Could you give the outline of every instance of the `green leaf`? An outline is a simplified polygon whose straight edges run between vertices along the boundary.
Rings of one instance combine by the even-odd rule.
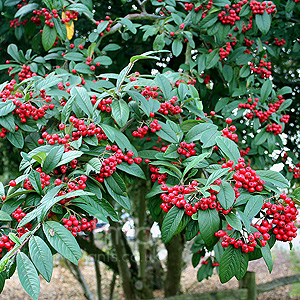
[[[181,41],[182,40],[176,39],[175,39],[172,44],[172,52],[177,58],[180,55],[183,49],[183,45]]]
[[[228,138],[224,137],[217,137],[216,140],[217,145],[221,150],[229,159],[234,161],[236,165],[238,163],[238,159],[240,156],[240,152],[239,152],[237,144],[233,141]]]
[[[74,96],[75,98],[75,103],[91,118],[93,114],[93,106],[89,96],[85,88],[76,86],[71,89],[71,96]]]
[[[262,171],[257,171],[256,174],[260,176],[260,179],[262,179],[273,184],[278,187],[283,188],[288,188],[290,185],[289,181],[280,173],[276,171],[268,170],[260,170]]]
[[[224,175],[228,174],[229,168],[221,168],[223,169],[219,169],[211,173],[211,174],[207,180],[206,185],[207,186],[211,185],[215,180],[220,178]]]
[[[273,262],[270,248],[268,243],[265,245],[267,246],[261,247],[260,251],[261,250],[263,258],[267,266],[270,273],[272,272],[273,266]]]
[[[82,53],[74,52],[70,52],[66,54],[65,54],[63,58],[66,60],[75,61],[84,61],[85,59],[84,55]]]
[[[16,105],[11,101],[13,100],[8,100],[4,102],[0,102],[0,117],[6,116],[7,115],[13,111],[16,107]]]
[[[34,170],[31,170],[30,174],[29,174],[28,178],[31,184],[34,189],[38,194],[42,194],[41,179],[40,173]]]
[[[170,95],[172,90],[172,86],[171,86],[170,82],[167,77],[162,74],[160,74],[155,77],[155,81],[160,89],[161,89],[163,93],[165,98],[170,98]]]
[[[115,137],[114,130],[116,130],[112,127],[106,124],[101,124],[99,125],[110,141],[113,142],[115,141]]]
[[[31,12],[39,7],[40,6],[36,3],[30,3],[26,5],[25,5],[18,10],[15,15],[14,18],[17,18],[21,16],[25,15],[30,12]]]
[[[253,141],[254,145],[258,146],[264,143],[266,140],[268,136],[268,132],[266,132],[266,128],[264,128],[257,134],[256,135]]]
[[[94,172],[100,173],[100,172],[102,165],[99,159],[100,158],[95,158],[97,157],[90,159],[87,163],[87,165],[90,165]]]
[[[50,282],[52,274],[53,268],[53,260],[51,251],[47,245],[40,237],[36,236],[32,236],[29,241],[29,250],[30,256],[33,262],[37,269],[47,282]]]
[[[21,58],[17,47],[15,44],[10,44],[7,49],[7,53],[16,61],[19,62],[21,62]]]
[[[165,37],[163,32],[162,34],[160,34],[156,36],[154,41],[153,44],[153,50],[162,50],[164,48],[165,44]]]
[[[117,165],[117,169],[142,179],[146,179],[145,175],[142,169],[136,163],[132,164],[123,163],[119,165]]]
[[[258,195],[254,196],[251,196],[246,205],[244,210],[244,214],[250,219],[254,217],[258,214],[261,209],[263,205],[263,200],[262,196]]]
[[[263,14],[257,14],[255,15],[255,19],[258,29],[263,33],[261,34],[265,35],[269,32],[271,24],[271,15],[268,14],[266,10],[265,10]]]
[[[261,94],[261,100],[260,98],[261,103],[264,103],[266,101],[272,90],[272,86],[273,84],[271,80],[266,80],[262,86],[260,96]]]
[[[116,193],[120,195],[123,195],[126,190],[126,186],[123,180],[117,173],[118,172],[114,172],[111,176],[105,178],[104,181],[105,185],[107,186],[107,185]]]
[[[225,283],[229,281],[235,275],[240,273],[241,259],[242,254],[241,249],[237,249],[231,245],[229,245],[224,252],[221,258],[219,270],[219,275],[221,283]]]
[[[52,47],[56,40],[57,34],[56,30],[54,27],[52,28],[45,24],[43,28],[42,39],[42,44],[45,50],[46,51],[47,51],[52,48]]]
[[[219,238],[215,236],[215,232],[217,232],[220,228],[221,224],[220,219],[218,213],[215,209],[209,209],[205,210],[199,210],[198,213],[198,220],[200,232],[201,236],[205,243],[209,251],[210,250],[211,250],[218,240]]]
[[[111,105],[112,113],[112,115],[115,120],[120,127],[124,127],[126,124],[128,120],[129,116],[129,108],[127,103],[122,99],[118,100],[114,100]]]
[[[106,181],[104,181],[105,186],[107,190],[107,191],[112,198],[112,199],[118,203],[123,207],[128,210],[132,209],[131,208],[131,203],[129,197],[128,198],[127,193],[125,193],[122,195],[118,194],[115,192],[114,191]]]
[[[179,139],[177,135],[177,132],[174,131],[173,128],[172,128],[166,124],[161,122],[158,123],[162,126],[161,130],[157,131],[156,132],[157,135],[163,139],[169,142],[174,143],[178,143],[179,141]]]
[[[192,161],[190,162],[189,163],[186,167],[183,173],[183,178],[188,172],[188,171],[195,167],[196,165],[212,153],[208,152],[206,153],[202,153],[201,155],[194,157]]]
[[[26,255],[26,254],[22,252],[18,252],[16,260],[17,264],[17,269],[20,282],[23,287],[30,297],[31,297],[36,300],[38,300],[40,289],[40,280],[37,272],[36,269],[31,261]]]
[[[210,257],[206,260],[207,262],[207,264],[202,264],[197,273],[197,279],[200,283],[203,279],[207,279],[212,276],[213,272],[212,261]]]
[[[217,198],[221,205],[225,210],[227,210],[232,207],[233,204],[235,200],[235,193],[233,188],[230,183],[227,182],[223,180],[220,186],[220,191],[217,195]]]
[[[235,229],[239,231],[243,230],[242,229],[242,224],[240,220],[235,213],[230,212],[228,215],[225,215],[225,218],[229,225]]]
[[[10,215],[4,211],[0,210],[0,221],[12,221],[12,219]]]
[[[219,54],[219,50],[217,49],[214,50],[210,53],[207,55],[206,60],[206,69],[210,69],[216,65],[220,58]]]
[[[190,129],[188,133],[186,134],[185,141],[188,143],[190,143],[194,141],[199,140],[204,131],[206,131],[212,129],[217,129],[217,126],[213,124],[207,123],[201,123],[197,125],[196,125]]]
[[[184,209],[180,209],[176,206],[173,206],[170,210],[166,215],[163,221],[161,229],[162,235],[162,239],[164,243],[168,243],[172,238],[176,231],[183,217],[184,213]]]
[[[237,271],[235,275],[238,280],[241,280],[245,275],[247,271],[249,260],[249,254],[247,253],[242,253],[241,258],[240,267],[239,271]]]
[[[56,166],[56,167],[59,166],[66,164],[79,157],[84,153],[82,151],[72,150],[74,151],[70,151],[63,153],[63,154],[61,158],[61,160]]]
[[[9,140],[12,145],[20,149],[22,149],[24,146],[24,138],[22,132],[19,130],[14,133],[8,132],[6,136],[8,140]]]
[[[54,249],[64,257],[76,265],[78,265],[78,261],[82,255],[80,248],[75,238],[68,229],[67,229],[62,225],[57,222],[52,221],[48,221],[43,224],[43,230],[49,242]]]
[[[47,174],[51,172],[56,166],[60,161],[64,152],[65,149],[64,146],[58,146],[51,149],[44,162],[43,167],[43,172],[45,172]]]
[[[3,117],[0,117],[0,125],[8,130],[13,133],[15,132],[15,127],[14,116],[11,114],[9,114]]]
[[[4,186],[2,182],[0,182],[0,197],[6,196],[5,195],[5,191]]]

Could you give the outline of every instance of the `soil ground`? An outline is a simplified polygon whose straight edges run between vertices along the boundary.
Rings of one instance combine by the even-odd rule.
[[[41,278],[40,300],[85,300],[81,289],[76,280],[63,263],[63,262],[57,264],[54,269],[52,279],[49,284]],[[269,273],[263,260],[259,260],[254,262],[250,262],[248,270],[256,272],[256,278],[257,284],[264,283],[273,279],[293,274],[296,272],[291,270],[292,263],[287,251],[281,249],[275,249],[272,253],[274,260],[274,268],[272,274]],[[190,265],[183,271],[182,282],[182,291],[187,294],[193,294],[222,289],[237,288],[239,283],[234,279],[223,285],[219,281],[218,277],[215,273],[210,279],[199,283],[196,278],[197,270]],[[12,278],[7,281],[3,292],[0,296],[0,300],[29,300],[31,299],[25,292],[21,286],[16,273]],[[293,286],[286,286],[278,288],[271,292],[265,293],[259,295],[259,300],[271,300],[300,299],[300,287],[299,289],[299,295],[291,296],[291,290],[298,292]],[[80,265],[85,278],[94,294],[96,293],[94,274],[94,268],[90,261],[84,260]],[[109,287],[112,276],[112,272],[106,268],[103,264],[101,264],[103,297],[104,300],[108,299]],[[114,299],[119,300],[123,299],[122,292],[119,283],[117,279],[115,288]],[[163,291],[155,291],[154,295],[159,298],[163,297]]]

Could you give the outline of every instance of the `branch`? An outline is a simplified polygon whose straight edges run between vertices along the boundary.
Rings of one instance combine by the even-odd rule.
[[[74,277],[77,279],[81,286],[85,297],[88,300],[95,300],[82,273],[80,269],[77,265],[75,265],[67,260],[65,260],[67,266],[70,270]]]
[[[146,13],[148,12],[143,12],[141,13],[129,14],[124,17],[125,18],[131,20],[158,20],[164,18],[162,17],[157,15]],[[111,34],[115,33],[117,31],[122,28],[123,25],[121,23],[117,23],[112,27],[111,28],[109,32],[105,32],[103,36],[104,37]]]
[[[88,253],[90,255],[95,255],[95,259],[96,257],[97,259],[105,264],[115,272],[118,274],[119,273],[117,264],[116,259],[112,256],[103,251],[93,244],[90,241],[78,236],[77,235],[76,239],[81,249],[82,249]]]

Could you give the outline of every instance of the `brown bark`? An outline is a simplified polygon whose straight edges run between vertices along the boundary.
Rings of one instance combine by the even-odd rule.
[[[182,256],[184,248],[185,242],[184,235],[181,233],[174,236],[170,242],[166,244],[167,252],[168,250],[167,265],[167,271],[165,283],[165,297],[173,296],[180,294],[180,283],[182,268]]]

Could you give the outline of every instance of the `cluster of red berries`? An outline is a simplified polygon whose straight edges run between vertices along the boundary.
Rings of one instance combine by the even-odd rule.
[[[280,40],[277,38],[273,39],[275,40],[275,45],[279,46],[283,46],[286,42],[283,38]]]
[[[244,237],[244,241],[240,239],[236,239],[227,234],[227,231],[220,230],[214,234],[216,235],[214,236],[222,238],[221,245],[223,248],[227,248],[229,245],[233,245],[236,249],[241,248],[242,252],[246,253],[254,251],[256,244],[257,246],[257,241],[255,240],[259,240],[262,236],[260,232],[255,232],[253,235],[252,233],[248,235],[247,239],[245,238]],[[262,246],[266,246],[267,240],[263,239],[260,241]],[[266,238],[270,239],[270,237],[266,235]]]
[[[108,99],[102,99],[99,103],[97,107],[98,110],[105,111],[109,113],[111,112],[111,108],[110,106],[112,103],[112,99],[110,98],[106,98]],[[97,97],[96,95],[92,95],[91,97],[91,101],[93,105],[95,105],[97,101]]]
[[[19,224],[23,218],[27,215],[25,212],[23,212],[22,208],[18,207],[11,215],[12,215],[12,217],[16,219]],[[19,237],[20,236],[26,232],[24,231],[31,230],[32,228],[32,224],[28,223],[23,226],[24,227],[18,228],[18,229]],[[21,230],[19,230],[19,229],[23,229]]]
[[[71,215],[70,214],[69,219],[65,218],[62,219],[65,229],[66,227],[72,234],[72,235],[76,237],[78,233],[79,232],[83,231],[87,231],[89,232],[96,228],[97,220],[98,219],[93,219],[90,221],[89,221],[85,218],[83,218],[80,220],[77,219],[75,215]]]
[[[149,166],[151,174],[151,178],[152,182],[158,181],[157,182],[160,184],[165,184],[165,181],[167,173],[161,173],[159,168],[150,164]],[[145,162],[147,163],[146,159]]]
[[[160,122],[156,119],[154,119],[150,124],[150,129],[152,133],[153,131],[153,133],[157,131],[161,130],[161,128],[162,128],[160,124],[157,124]]]
[[[203,72],[203,75],[202,73],[200,77],[204,77],[204,83],[205,85],[209,83],[210,81],[210,75],[205,75]]]
[[[267,125],[266,130],[268,132],[273,132],[275,136],[276,135],[279,135],[282,131],[282,125],[276,124],[277,123],[272,123],[272,125]]]
[[[257,103],[259,100],[259,98],[255,98],[254,101],[253,100],[253,99],[249,97],[248,100],[247,98],[248,103],[241,103],[238,105],[238,109],[243,109],[241,108],[247,109],[254,110],[258,103]],[[250,113],[246,113],[245,116],[246,118],[251,119],[252,119],[254,115],[251,111]],[[253,102],[252,104],[251,105],[252,100]]]
[[[106,147],[106,151],[111,151],[116,152],[107,158],[102,159],[102,165],[100,171],[100,173],[96,175],[95,179],[100,182],[103,182],[105,177],[110,177],[116,170],[117,165],[121,164],[122,162],[126,162],[131,165],[131,164],[135,163],[139,164],[142,162],[142,158],[138,157],[133,158],[134,154],[132,151],[128,151],[125,155],[121,149],[119,149],[117,145],[107,145]]]
[[[269,78],[271,76],[272,72],[270,71],[272,67],[271,62],[267,62],[263,60],[260,60],[259,65],[258,67],[254,66],[254,63],[252,62],[249,63],[250,67],[250,70],[257,74],[260,74],[260,77],[263,78]],[[264,68],[265,67],[267,68]]]
[[[197,154],[196,153],[195,149],[195,145],[196,144],[192,143],[189,144],[184,141],[183,140],[180,144],[180,147],[178,147],[177,152],[178,153],[186,157],[190,157]]]
[[[242,9],[242,5],[245,3],[242,1],[240,1],[240,2],[236,4],[232,4],[232,6],[231,6],[228,4],[224,5],[226,10],[221,11],[218,15],[219,20],[223,23],[221,24],[226,24],[235,25],[235,22],[241,19],[240,18],[238,15],[241,9]],[[247,2],[248,1],[244,2],[247,3]],[[226,14],[229,13],[229,15]]]
[[[62,24],[70,22],[72,20],[77,20],[79,13],[78,11],[67,11],[65,12],[66,18],[63,18],[61,19],[61,23],[64,23]]]
[[[54,22],[50,21],[54,18],[56,19],[59,17],[58,13],[56,9],[53,9],[52,12],[50,12],[45,8],[40,9],[42,10],[35,10],[34,9],[33,14],[35,16],[31,17],[31,21],[37,25],[38,27],[41,23],[41,16],[44,16],[45,22],[45,24],[52,28],[53,26],[54,28]]]
[[[230,125],[228,129],[227,127],[222,130],[222,136],[226,137],[236,142],[238,142],[238,135],[235,133],[234,132],[236,131],[236,127],[235,125],[231,125],[231,127]]]
[[[30,66],[23,65],[21,70],[22,71],[18,72],[19,80],[21,82],[26,79],[30,78],[37,75],[36,73],[31,71],[30,68]],[[8,70],[9,72],[11,77],[13,77],[17,74],[10,72],[14,69],[11,67],[10,66]],[[9,63],[9,61],[6,62]]]
[[[296,179],[300,177],[300,163],[295,165],[297,166],[293,168],[290,166],[289,167],[289,172],[293,172],[293,178],[294,178]]]
[[[14,103],[17,107],[13,112],[13,114],[17,114],[21,120],[19,120],[23,123],[26,123],[28,118],[32,117],[33,120],[37,120],[45,115],[46,110],[49,110],[47,109],[51,107],[46,104],[43,107],[37,108],[34,106],[29,102],[28,102],[25,104],[18,100],[15,100]]]
[[[186,82],[185,80],[181,79],[182,80],[178,80],[175,82],[175,86],[178,88],[181,82],[182,83],[186,83],[188,85],[192,85],[194,86],[196,82],[196,79],[190,79]]]
[[[132,132],[132,135],[135,137],[139,137],[141,139],[146,135],[149,129],[150,128],[146,125],[142,126],[144,127],[140,127],[136,130]]]
[[[87,136],[92,136],[96,135],[98,139],[98,141],[105,140],[108,138],[101,128],[96,126],[94,123],[90,123],[89,125],[84,124],[84,120],[80,119],[75,118],[77,117],[71,116],[69,119],[72,124],[73,122],[73,126],[77,130],[72,132],[72,141],[77,140],[82,136],[82,137]]]
[[[290,116],[291,115],[283,115],[280,120],[282,122],[287,124],[289,122]]]
[[[177,105],[174,106],[175,102],[179,99],[178,98],[177,96],[173,96],[170,100],[163,103],[162,102],[158,111],[159,112],[165,115],[168,115],[170,112],[172,115],[179,114],[182,112],[182,109]]]
[[[251,41],[246,38],[244,38],[244,41],[247,47],[251,47],[253,44],[254,43],[256,42],[253,40]]]
[[[185,6],[184,4],[185,8],[185,11],[191,11],[193,9],[194,5],[195,4],[191,3],[185,2]]]
[[[141,96],[142,94],[148,101],[151,98],[156,99],[158,96],[158,91],[157,93],[158,87],[154,86],[155,87],[147,86],[146,86],[144,90],[141,92]],[[131,96],[130,98],[129,96],[129,100],[132,100]],[[138,86],[135,86],[135,88],[138,88]]]
[[[51,176],[44,173],[40,167],[36,168],[36,171],[40,173],[41,181],[41,188],[44,189],[46,185],[47,186],[51,184],[50,183]],[[28,190],[32,190],[33,188],[33,187],[28,178],[25,178],[24,185],[23,183],[24,188]]]
[[[270,219],[262,221],[262,226],[259,227],[255,226],[260,232],[269,231],[271,228],[275,235],[276,239],[282,241],[287,242],[285,241],[290,241],[297,236],[297,228],[294,224],[297,214],[298,216],[298,211],[295,206],[295,202],[289,197],[285,194],[281,194],[279,198],[285,201],[285,206],[280,203],[278,204],[272,204],[269,202],[264,203],[262,209],[266,209],[266,214]]]
[[[75,159],[74,159],[69,163],[71,168],[74,169],[78,166],[77,165],[78,161]],[[60,169],[61,173],[65,174],[67,171],[68,167],[67,165],[64,165],[60,166]]]
[[[67,184],[67,190],[65,191],[60,191],[58,195],[56,196],[60,196],[65,195],[68,193],[79,190],[84,190],[86,187],[87,176],[85,175],[81,175],[81,176],[76,178],[69,181],[67,177],[64,178],[64,180]],[[64,205],[64,204],[69,202],[76,197],[71,197],[69,198],[61,199],[59,203]],[[60,180],[62,179],[57,178],[54,183],[56,186],[61,185],[63,182]]]
[[[274,13],[276,8],[276,4],[275,6],[271,1],[267,2],[263,1],[264,2],[254,1],[250,1],[249,5],[254,15],[257,14],[263,14],[266,10],[267,14],[269,14]]]
[[[2,235],[0,241],[0,259],[2,254],[2,253],[5,248],[7,251],[8,252],[14,248],[12,247],[16,244],[6,235]]]
[[[108,32],[109,32],[111,28],[112,27],[110,27],[113,22],[110,18],[111,17],[107,15],[106,17],[105,15],[105,19],[108,20],[109,20],[109,22],[106,28],[104,29]],[[99,24],[104,22],[104,20],[99,20],[101,21],[97,21],[96,24],[96,25],[100,25]],[[104,34],[102,31],[100,34],[101,38]]]
[[[220,48],[219,51],[220,61],[228,56],[232,48],[230,42],[228,42],[227,41],[226,46],[225,50],[226,49],[225,51],[224,48]]]
[[[246,150],[240,150],[240,155],[242,156],[246,156],[249,152],[251,148],[249,147],[247,147]]]
[[[10,28],[14,28],[18,27],[22,25],[25,26],[25,24],[30,20],[26,19],[22,20],[24,21],[19,22],[19,18],[15,18],[15,19],[9,21],[10,23]]]
[[[242,156],[238,160],[238,164],[233,167],[233,161],[229,161],[227,163],[222,165],[222,168],[231,167],[232,171],[235,170],[235,173],[233,174],[233,178],[235,181],[235,187],[238,188],[242,188],[246,189],[251,193],[252,193],[256,191],[260,192],[263,190],[263,186],[265,183],[265,181],[261,179],[259,175],[257,175],[255,170],[254,170],[249,166],[246,167],[245,160]],[[232,166],[228,165],[229,162],[231,162]]]
[[[269,105],[269,109],[265,112],[263,113],[262,111],[254,110],[255,113],[258,118],[259,116],[259,120],[261,124],[262,123],[268,119],[272,114],[276,112],[285,101],[285,99],[283,99],[282,95],[279,95],[278,98],[279,100],[274,103],[275,104],[271,103]]]
[[[201,10],[203,11],[202,18],[203,20],[207,15],[208,11],[212,8],[213,4],[213,0],[209,0],[207,4],[205,3],[201,4],[201,5],[194,8],[194,10],[196,13],[200,11]]]

